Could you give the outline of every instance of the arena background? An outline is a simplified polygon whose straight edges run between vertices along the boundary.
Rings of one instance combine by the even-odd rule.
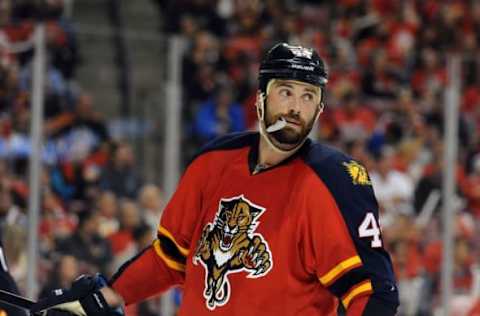
[[[65,287],[79,274],[101,271],[110,276],[120,264],[152,240],[162,210],[188,160],[202,144],[223,133],[257,128],[254,105],[260,57],[275,43],[281,41],[313,47],[321,53],[330,68],[326,110],[311,137],[341,148],[368,167],[381,209],[381,222],[385,244],[391,253],[400,288],[401,304],[399,315],[480,315],[479,225],[480,221],[480,1],[296,0],[0,0],[0,221],[10,268],[23,293],[35,299],[52,288]],[[181,297],[181,289],[176,289],[164,296],[129,308],[127,315],[173,315]]]

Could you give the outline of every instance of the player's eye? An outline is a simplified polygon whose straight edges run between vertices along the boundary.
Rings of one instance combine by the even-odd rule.
[[[285,97],[287,97],[291,95],[291,92],[287,89],[281,89],[279,92],[280,96]]]
[[[314,97],[313,94],[309,93],[303,95],[303,100],[307,102],[309,102],[313,101]]]

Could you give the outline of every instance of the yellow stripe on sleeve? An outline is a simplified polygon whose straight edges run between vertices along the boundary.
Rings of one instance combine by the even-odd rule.
[[[163,251],[161,247],[160,242],[157,238],[153,243],[154,248],[157,254],[165,263],[168,267],[172,269],[177,271],[184,272],[185,270],[185,265],[177,262],[167,257]]]
[[[371,293],[373,290],[372,285],[370,280],[367,280],[355,286],[346,294],[342,300],[342,303],[346,310],[347,309],[353,299],[358,296],[362,294]]]
[[[319,278],[319,279],[322,284],[322,285],[327,286],[340,275],[362,264],[360,257],[357,255],[345,260],[341,262],[333,268],[328,272]]]
[[[171,240],[175,245],[180,252],[180,253],[186,257],[188,256],[189,250],[179,245],[171,233],[165,228],[161,226],[159,226],[158,231],[160,234],[165,236]]]

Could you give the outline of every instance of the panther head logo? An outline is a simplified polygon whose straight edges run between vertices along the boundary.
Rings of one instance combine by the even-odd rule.
[[[268,244],[260,234],[254,232],[259,224],[258,219],[266,209],[254,204],[241,195],[236,197],[220,200],[219,207],[213,223],[207,223],[204,228],[195,253],[193,257],[193,264],[201,263],[205,269],[205,290],[203,294],[206,301],[207,308],[213,310],[218,306],[226,305],[230,297],[230,285],[227,274],[244,271],[248,273],[247,278],[257,278],[266,275],[271,269],[273,264],[272,257]]]

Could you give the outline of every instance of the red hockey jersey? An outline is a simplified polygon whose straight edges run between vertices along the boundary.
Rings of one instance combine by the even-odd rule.
[[[255,173],[254,169],[257,161],[259,135],[255,133],[243,133],[225,137],[210,144],[189,165],[163,215],[158,230],[158,237],[151,246],[122,266],[111,282],[128,304],[147,298],[175,285],[181,285],[185,291],[178,315],[320,315],[324,316],[335,315],[340,302],[348,311],[354,303],[363,299],[358,315],[373,314],[379,304],[393,313],[398,303],[398,296],[389,256],[383,248],[378,219],[378,208],[367,172],[364,167],[340,152],[327,146],[307,141],[297,153],[277,166]]]

